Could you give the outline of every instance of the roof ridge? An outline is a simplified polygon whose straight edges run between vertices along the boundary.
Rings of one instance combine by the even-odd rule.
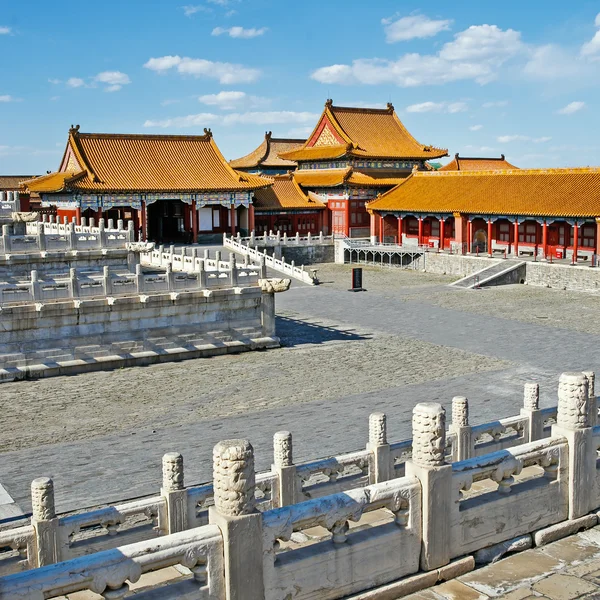
[[[128,133],[96,133],[94,132],[82,133],[77,132],[76,137],[93,138],[102,138],[125,139],[129,138],[142,139],[171,139],[197,141],[197,140],[208,141],[212,138],[212,133],[207,133],[203,135],[193,135],[161,134],[150,134]]]
[[[467,171],[443,171],[439,170],[435,171],[418,171],[414,174],[420,177],[424,176],[435,177],[435,176],[442,177],[448,176],[449,177],[461,176],[466,177],[480,175],[499,175],[512,174],[516,175],[539,174],[558,174],[581,173],[600,173],[600,166],[598,167],[577,167],[525,169],[513,168],[515,169],[487,169]]]

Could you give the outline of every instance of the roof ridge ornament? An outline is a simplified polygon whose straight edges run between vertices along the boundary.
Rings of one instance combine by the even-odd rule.
[[[270,141],[272,136],[272,131],[268,131],[266,132],[265,133],[265,139],[268,141]]]
[[[213,135],[211,129],[209,128],[204,128],[204,132],[205,136],[209,139],[212,139]]]
[[[80,125],[78,124],[74,126],[72,123],[71,126],[69,130],[69,134],[72,135],[76,135],[79,133]]]
[[[327,108],[331,108],[333,105],[333,100],[331,99],[327,99],[325,103],[325,107]]]
[[[390,102],[388,102],[387,105],[387,109],[389,113],[393,113],[394,111],[394,107],[392,103]]]

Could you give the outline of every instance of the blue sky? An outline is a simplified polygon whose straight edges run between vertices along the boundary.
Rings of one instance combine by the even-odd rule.
[[[260,0],[185,0],[181,2],[120,0],[78,4],[27,0],[0,4],[0,174],[41,173],[58,168],[70,124],[79,124],[84,132],[110,132],[198,134],[209,126],[226,158],[236,158],[254,149],[268,129],[276,136],[305,137],[313,127],[327,97],[339,105],[381,106],[391,100],[402,120],[419,141],[466,155],[504,155],[520,167],[599,165],[600,5],[597,1],[562,2],[541,0],[490,2],[456,0],[444,3],[339,0],[291,2]]]

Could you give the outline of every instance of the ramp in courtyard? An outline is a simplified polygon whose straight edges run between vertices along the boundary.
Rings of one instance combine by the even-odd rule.
[[[519,283],[524,276],[525,262],[514,260],[501,260],[501,261],[460,279],[450,284],[450,286],[466,289],[473,289],[479,287],[498,285],[504,285],[512,283]]]

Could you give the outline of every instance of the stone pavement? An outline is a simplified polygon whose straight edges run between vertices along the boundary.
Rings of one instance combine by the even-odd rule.
[[[406,596],[404,600],[486,600],[492,598],[498,598],[506,600],[531,600],[542,598],[553,600],[571,600],[581,598],[600,599],[600,526],[541,547],[518,553],[432,588]]]
[[[447,406],[453,394],[467,395],[471,401],[472,423],[479,423],[517,413],[522,401],[522,384],[530,379],[538,380],[542,388],[542,406],[555,405],[558,376],[564,370],[598,369],[600,362],[600,336],[543,324],[528,323],[429,304],[429,295],[449,288],[433,284],[431,277],[416,272],[412,276],[428,285],[416,286],[390,285],[355,294],[347,292],[342,285],[350,277],[347,269],[338,283],[309,287],[294,284],[290,291],[277,296],[278,328],[286,348],[261,355],[270,366],[260,375],[271,385],[269,393],[276,393],[290,375],[265,358],[281,356],[283,352],[296,353],[298,387],[313,388],[325,374],[347,378],[348,368],[365,373],[374,367],[360,362],[360,353],[353,352],[355,363],[339,368],[340,348],[375,340],[384,352],[390,335],[401,344],[416,340],[469,352],[474,366],[485,357],[507,361],[493,369],[447,374],[437,361],[432,361],[430,381],[394,385],[392,374],[379,376],[376,388],[339,392],[342,384],[323,390],[316,401],[310,392],[288,404],[283,396],[275,406],[265,409],[252,406],[262,395],[260,388],[252,387],[245,406],[226,416],[182,420],[176,424],[132,426],[110,433],[3,453],[0,463],[0,480],[15,500],[28,510],[30,480],[45,474],[56,480],[57,510],[63,511],[159,492],[161,473],[160,462],[163,452],[177,450],[185,455],[187,484],[197,483],[211,479],[211,448],[220,439],[248,436],[256,447],[258,469],[267,469],[271,463],[272,433],[285,428],[294,432],[295,458],[300,461],[358,449],[366,443],[368,414],[376,409],[387,412],[391,440],[410,438],[410,417],[413,406],[420,401],[440,401]],[[92,390],[101,375],[92,373],[74,378],[60,378],[61,418],[69,419],[69,399],[81,393],[82,386]],[[246,382],[241,374],[251,355],[230,358],[239,373],[222,392],[224,403],[231,392],[243,391]],[[13,388],[10,402],[18,411],[26,393],[34,395],[54,384],[52,380],[36,382],[36,386]],[[132,396],[155,367],[128,370]],[[178,409],[178,398],[188,390],[178,390],[178,377],[169,378],[165,369],[164,387],[172,395],[174,409]],[[318,351],[321,363],[306,370],[307,352]],[[31,428],[45,428],[35,413],[27,416]],[[402,375],[403,360],[390,367]],[[213,359],[200,359],[210,373]],[[510,290],[502,290],[503,303],[510,299]],[[109,399],[112,392],[109,384],[102,391]],[[365,272],[365,286],[370,287],[370,272]],[[172,366],[173,372],[195,361]],[[456,289],[455,294],[477,294]],[[0,388],[7,403],[7,388]]]

